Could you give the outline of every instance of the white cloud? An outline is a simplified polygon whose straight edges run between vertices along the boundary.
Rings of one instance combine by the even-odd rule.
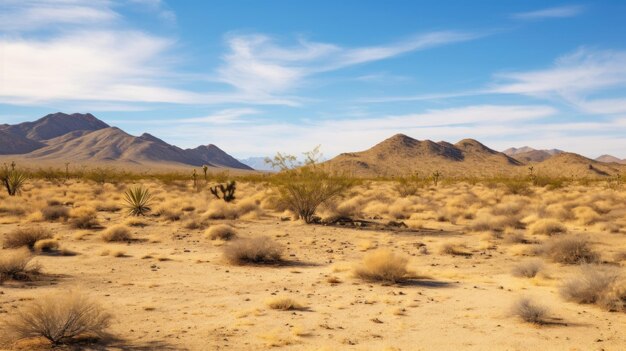
[[[569,6],[565,6],[548,8],[534,11],[519,13],[513,15],[514,18],[524,20],[534,20],[550,18],[563,18],[574,17],[580,14],[584,11],[584,7],[579,5],[573,5]]]
[[[313,42],[301,38],[296,45],[288,46],[280,46],[271,37],[257,34],[247,35],[228,35],[227,40],[230,51],[223,58],[224,63],[218,70],[219,80],[233,86],[242,91],[255,93],[259,92],[269,94],[280,93],[299,86],[305,78],[314,74],[335,70],[354,65],[386,59],[410,52],[447,44],[475,39],[480,35],[472,33],[450,32],[434,32],[414,36],[408,40],[385,45],[356,48],[345,48],[333,44]]]

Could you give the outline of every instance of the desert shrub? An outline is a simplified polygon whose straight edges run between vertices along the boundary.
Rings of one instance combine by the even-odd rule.
[[[396,283],[404,281],[411,278],[412,274],[407,269],[408,258],[394,253],[388,249],[378,249],[364,256],[362,263],[355,268],[354,272],[356,277],[360,278],[367,281],[374,281],[392,283]]]
[[[45,220],[50,221],[55,221],[61,219],[66,220],[69,216],[69,210],[67,207],[59,205],[55,205],[53,206],[47,206],[41,210],[42,216]]]
[[[142,218],[134,217],[130,217],[124,221],[124,224],[133,227],[144,227],[149,225],[149,223],[145,220]]]
[[[30,264],[33,257],[29,250],[25,248],[15,250],[10,250],[4,251],[0,257],[0,283],[6,280],[12,279],[17,280],[23,280],[27,279],[29,274],[37,272],[40,268],[39,266]]]
[[[225,224],[219,224],[210,227],[206,232],[206,237],[211,240],[218,240],[216,239],[225,240],[230,240],[236,237],[236,230],[232,226]]]
[[[282,259],[283,247],[267,236],[262,236],[249,239],[240,239],[233,242],[224,248],[223,254],[226,260],[231,263],[236,264],[256,263],[257,264],[277,263],[283,260]]]
[[[543,261],[536,259],[530,259],[519,263],[514,266],[511,272],[512,276],[521,277],[531,278],[536,276],[543,268]]]
[[[129,188],[125,191],[124,196],[125,203],[130,215],[139,216],[147,215],[146,214],[151,211],[152,195],[149,190],[141,185]]]
[[[548,312],[547,308],[538,304],[530,299],[531,298],[521,298],[514,303],[512,307],[512,314],[515,316],[528,323],[539,324],[545,323],[545,319]]]
[[[553,239],[543,244],[540,250],[542,254],[555,262],[566,264],[577,264],[592,263],[598,261],[599,256],[592,248],[588,240],[582,236],[568,236]]]
[[[15,168],[15,163],[12,163],[10,167],[5,164],[0,171],[0,179],[9,196],[14,196],[20,194],[22,189],[25,184],[27,179],[27,175],[25,171]]]
[[[615,311],[626,311],[626,286],[620,280],[619,270],[614,268],[603,267],[591,265],[582,266],[577,276],[573,277],[568,280],[561,286],[560,291],[561,296],[567,300],[583,304],[597,304],[608,310]]]
[[[133,239],[131,234],[129,228],[124,225],[115,225],[110,227],[104,231],[101,235],[102,239],[107,242],[112,242],[129,241]]]
[[[3,241],[3,246],[6,248],[12,248],[27,247],[32,249],[37,241],[52,238],[52,233],[48,230],[42,227],[36,226],[35,227],[25,228],[19,228],[12,231],[6,234]]]
[[[38,240],[35,244],[33,249],[37,252],[52,252],[58,249],[59,248],[59,244],[58,240],[52,239],[45,239],[43,240]]]
[[[9,318],[2,324],[11,341],[16,341],[33,338],[45,338],[54,346],[74,343],[78,337],[103,337],[110,324],[111,315],[104,311],[101,306],[85,296],[75,293],[61,293],[40,298],[31,301],[25,306],[18,310],[12,318]]]
[[[600,219],[600,215],[596,211],[590,207],[586,206],[581,206],[573,209],[574,214],[579,223],[583,225],[587,225],[592,224]]]
[[[235,219],[239,217],[239,213],[235,205],[221,201],[212,201],[209,205],[207,210],[203,216],[207,219]]]
[[[398,178],[396,182],[393,187],[396,192],[402,197],[407,197],[416,195],[420,189],[426,186],[426,179],[422,180],[416,175],[412,175],[414,176],[404,177]]]
[[[91,229],[100,225],[97,219],[97,214],[95,210],[91,208],[87,207],[79,207],[70,211],[70,223],[72,227],[79,229]]]
[[[463,256],[471,256],[471,253],[466,252],[461,245],[459,245],[452,243],[445,243],[440,246],[439,251],[440,254],[448,255]]]
[[[285,311],[302,310],[308,309],[302,304],[292,298],[286,297],[278,297],[268,301],[267,304],[269,308],[277,310]]]
[[[192,218],[185,222],[184,225],[183,225],[185,229],[195,230],[196,229],[201,229],[205,227],[205,223],[195,218]]]
[[[528,229],[531,234],[538,234],[551,235],[565,233],[567,232],[567,228],[560,222],[556,220],[552,219],[540,219],[530,225],[529,229]]]
[[[510,194],[519,195],[531,195],[532,191],[528,182],[524,179],[514,178],[516,179],[511,179],[501,180],[502,183]]]
[[[315,214],[319,206],[331,200],[350,188],[355,184],[355,180],[342,176],[332,175],[312,166],[294,170],[286,170],[278,174],[273,177],[273,183],[278,189],[280,196],[280,201],[284,203],[286,207],[307,223],[312,223],[315,219]]]
[[[525,226],[520,221],[518,217],[516,216],[493,215],[485,212],[479,212],[469,228],[474,231],[487,231],[491,230],[496,231],[503,231],[507,228],[522,228]]]
[[[96,204],[96,209],[97,211],[110,212],[116,212],[122,209],[122,208],[118,203],[111,201],[107,201],[105,202],[100,202]]]

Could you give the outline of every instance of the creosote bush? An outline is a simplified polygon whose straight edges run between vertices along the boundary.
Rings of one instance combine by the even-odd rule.
[[[361,264],[356,267],[354,271],[355,276],[366,281],[370,281],[392,283],[398,283],[414,277],[407,269],[408,259],[405,257],[394,253],[388,249],[382,248],[371,252],[365,255]]]
[[[292,170],[286,170],[274,176],[272,180],[274,184],[278,189],[282,205],[290,210],[307,223],[311,223],[315,221],[315,215],[319,206],[333,199],[355,185],[355,180],[351,178],[342,176],[329,174],[320,169],[315,168],[315,166],[308,166],[308,167]]]
[[[34,226],[36,227],[20,228],[16,229],[10,232],[4,237],[3,244],[4,248],[12,248],[27,247],[32,250],[37,241],[52,238],[52,233],[48,230],[44,228],[39,226]]]
[[[206,237],[211,240],[230,240],[236,237],[236,230],[232,226],[225,224],[219,224],[210,227],[206,232]]]
[[[28,280],[29,274],[36,273],[40,270],[40,266],[30,264],[33,257],[30,251],[25,248],[15,250],[4,250],[0,256],[0,283],[7,280]]]
[[[543,268],[543,262],[538,259],[529,259],[515,265],[510,273],[514,276],[519,277],[532,278],[536,276]]]
[[[60,205],[55,205],[51,206],[48,206],[40,210],[43,218],[48,221],[55,221],[61,219],[66,221],[69,217],[69,210],[67,207]]]
[[[28,302],[29,304],[21,308],[12,316],[6,319],[3,326],[10,340],[14,341],[36,338],[43,338],[49,341],[53,347],[64,344],[71,344],[76,342],[79,337],[102,337],[106,335],[106,330],[109,326],[111,321],[111,315],[105,311],[100,305],[83,295],[76,293],[59,293],[59,294],[42,297]]]
[[[567,280],[560,289],[560,293],[563,298],[567,300],[582,304],[596,304],[609,311],[626,311],[626,282],[620,279],[619,269],[611,267],[604,267],[593,265],[586,265],[581,267],[577,275]]]
[[[97,219],[97,214],[95,210],[91,208],[85,207],[79,207],[81,208],[72,209],[70,212],[70,223],[72,227],[79,229],[91,229],[100,225]]]
[[[545,256],[554,262],[565,264],[580,264],[597,262],[599,259],[599,255],[592,248],[588,240],[583,236],[566,236],[552,239],[543,244],[540,250],[543,254]]]
[[[278,263],[282,261],[283,247],[267,236],[260,236],[260,237],[241,239],[235,241],[225,247],[223,253],[226,260],[233,264],[267,264]]]
[[[512,308],[512,314],[525,322],[535,324],[544,324],[548,311],[546,307],[540,305],[533,301],[529,298],[521,298],[515,302]]]
[[[133,239],[133,238],[128,227],[124,225],[119,224],[108,228],[100,235],[102,239],[107,242],[116,242],[129,241]]]

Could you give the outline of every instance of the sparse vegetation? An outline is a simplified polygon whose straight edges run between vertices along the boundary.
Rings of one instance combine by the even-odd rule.
[[[543,262],[538,259],[529,259],[515,265],[512,270],[511,274],[514,276],[519,277],[532,278],[536,276],[543,268]]]
[[[20,249],[3,251],[0,257],[0,283],[1,283],[7,280],[29,280],[31,274],[35,274],[40,270],[40,266],[31,264],[31,261],[33,257],[30,251],[25,248]]]
[[[30,249],[33,249],[37,241],[48,239],[52,238],[52,233],[48,230],[43,227],[39,226],[32,226],[34,227],[18,228],[6,234],[3,241],[3,246],[6,248],[15,248],[26,247]]]
[[[407,269],[408,260],[406,257],[393,253],[390,249],[382,249],[378,249],[365,255],[361,264],[356,267],[354,272],[356,277],[360,278],[367,281],[374,281],[390,283],[398,283],[414,277]]]
[[[230,202],[235,200],[236,183],[235,181],[231,181],[225,184],[219,184],[213,187],[209,188],[210,192],[218,199],[222,199],[226,202]]]
[[[41,297],[28,303],[3,322],[4,329],[11,341],[16,341],[34,338],[46,338],[54,348],[59,345],[75,343],[79,337],[104,337],[111,321],[111,315],[105,311],[101,306],[84,295],[76,293],[59,293],[59,294]]]
[[[525,322],[535,324],[544,324],[548,312],[547,308],[538,304],[529,298],[524,297],[517,300],[514,304],[512,308],[512,314],[520,319]]]
[[[609,311],[626,311],[626,283],[621,279],[619,270],[612,267],[605,267],[590,265],[586,265],[581,267],[577,275],[571,278],[564,283],[560,290],[561,296],[567,300],[583,304],[596,304]]]
[[[20,194],[26,182],[27,178],[27,173],[17,168],[16,169],[16,165],[13,161],[10,166],[5,164],[1,170],[0,168],[0,179],[9,196],[14,196]]]
[[[282,262],[283,247],[270,238],[265,236],[250,238],[236,240],[227,246],[225,248],[223,253],[227,261],[233,264],[270,264]]]
[[[149,190],[143,186],[139,185],[139,186],[132,187],[126,190],[124,194],[124,199],[130,215],[137,216],[143,216],[151,211],[152,196]]]
[[[566,264],[581,264],[597,262],[599,258],[599,254],[593,250],[587,238],[583,236],[567,236],[565,237],[558,237],[550,240],[543,244],[540,251],[549,259],[555,262]]]
[[[67,207],[60,205],[54,205],[52,206],[48,206],[42,209],[41,212],[43,218],[48,221],[55,221],[61,219],[66,221],[69,217],[69,210]]]
[[[206,232],[206,237],[211,240],[230,240],[236,237],[236,230],[232,226],[224,224],[219,224],[210,227]]]
[[[81,229],[91,229],[100,225],[97,219],[97,214],[95,210],[91,208],[81,207],[80,208],[72,209],[70,212],[70,223],[74,228]]]
[[[302,304],[292,298],[286,297],[277,297],[267,302],[268,307],[272,309],[284,311],[303,310],[308,309]]]
[[[129,241],[133,239],[131,234],[129,228],[124,225],[115,225],[106,229],[101,235],[102,239],[107,242],[116,242]]]
[[[531,234],[537,234],[550,235],[566,233],[568,229],[562,223],[554,219],[540,219],[532,224],[528,229]]]

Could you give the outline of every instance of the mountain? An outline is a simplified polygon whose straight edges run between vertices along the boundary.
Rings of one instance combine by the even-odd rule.
[[[595,160],[599,162],[607,163],[611,163],[626,164],[626,159],[623,159],[623,160],[611,155],[606,155],[606,154],[596,158]]]
[[[87,163],[113,163],[125,165],[158,167],[162,165],[173,166],[198,166],[207,165],[213,168],[229,168],[245,170],[253,170],[248,166],[241,163],[214,145],[200,146],[194,149],[181,149],[147,133],[135,137],[116,127],[111,127],[90,114],[74,114],[55,113],[46,116],[34,122],[29,122],[13,125],[0,125],[0,155],[10,155],[11,159],[18,157],[27,162],[39,164],[46,163],[58,164],[62,162]]]
[[[536,149],[526,146],[519,148],[514,148],[514,147],[504,150],[503,153],[514,158],[523,163],[533,163],[540,162],[544,161],[553,156],[565,152],[558,149],[548,149],[540,150]]]
[[[540,174],[554,176],[574,177],[576,178],[606,176],[612,176],[625,171],[626,167],[616,164],[609,164],[596,161],[575,153],[563,152],[535,165],[534,164],[535,173]]]
[[[449,176],[461,176],[502,175],[520,172],[524,169],[521,162],[502,153],[489,148],[474,139],[465,139],[453,144],[444,141],[438,142],[427,140],[420,141],[402,134],[397,134],[367,150],[359,152],[341,154],[333,159],[323,163],[324,167],[334,172],[346,172],[361,176],[395,176],[419,173],[423,176],[427,176],[436,171]]]
[[[536,151],[542,151],[542,152],[551,156],[564,152],[564,151],[557,149],[548,149],[538,150],[528,146],[523,146],[525,147],[518,148],[512,147],[503,151],[503,153],[508,154],[506,155],[513,156],[523,154],[525,154]]]
[[[185,149],[186,154],[195,159],[200,160],[204,164],[210,164],[233,168],[253,170],[253,168],[240,162],[213,144],[203,145],[193,149]]]
[[[256,170],[265,171],[278,171],[275,169],[270,165],[265,162],[266,157],[248,157],[250,158],[240,159],[238,160],[242,163],[243,163]]]

